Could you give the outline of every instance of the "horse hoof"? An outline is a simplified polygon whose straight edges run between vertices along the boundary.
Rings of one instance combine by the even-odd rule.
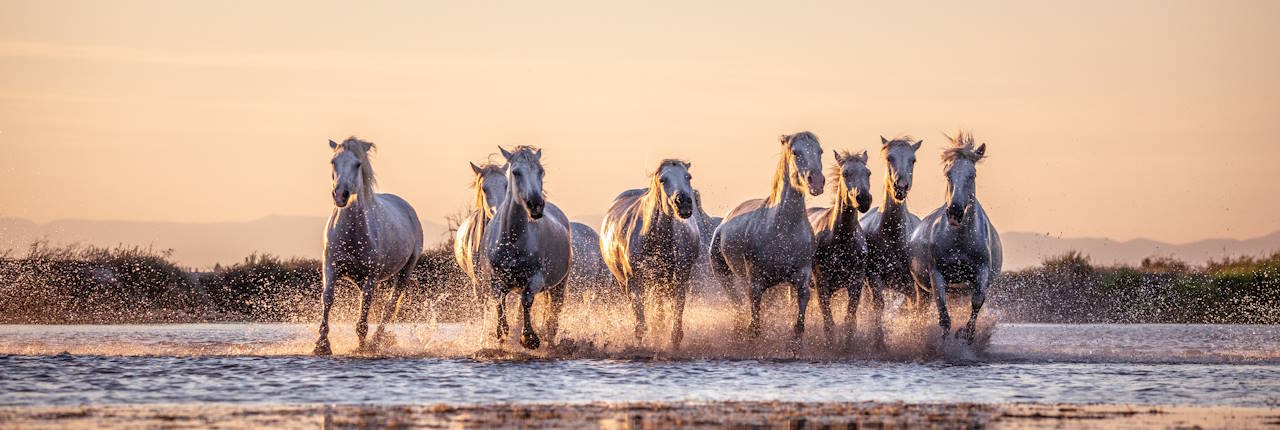
[[[522,346],[528,349],[535,350],[539,348],[541,343],[537,335],[531,332],[529,332],[522,335],[521,342]]]
[[[327,339],[317,342],[317,343],[313,352],[313,355],[320,356],[327,356],[332,355],[331,347]]]

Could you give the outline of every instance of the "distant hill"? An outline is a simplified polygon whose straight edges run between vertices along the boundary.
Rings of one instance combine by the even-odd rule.
[[[268,253],[284,257],[319,257],[325,217],[289,216],[269,216],[257,220],[241,222],[202,223],[62,220],[41,224],[18,218],[0,218],[0,252],[10,250],[15,255],[22,255],[33,240],[46,239],[53,245],[76,243],[104,246],[127,245],[174,250],[174,259],[182,265],[198,268],[210,268],[216,263],[228,264],[238,262],[253,252]],[[1246,255],[1264,255],[1280,250],[1280,230],[1268,235],[1248,240],[1208,239],[1184,244],[1173,244],[1144,239],[1119,241],[1103,238],[1062,238],[1027,232],[1001,232],[1005,253],[1005,269],[1014,270],[1036,265],[1046,258],[1059,255],[1070,250],[1076,250],[1089,255],[1095,264],[1108,265],[1120,263],[1137,264],[1144,258],[1152,256],[1172,257],[1194,264],[1201,264],[1210,260]],[[447,228],[439,223],[424,221],[424,236],[428,245],[446,241]],[[602,216],[589,215],[575,219],[598,230]]]
[[[1280,230],[1267,235],[1247,240],[1225,239],[1208,239],[1182,244],[1173,244],[1145,239],[1119,241],[1103,238],[1060,238],[1042,234],[1022,232],[1002,232],[1001,237],[1004,247],[1005,269],[1018,269],[1039,264],[1043,259],[1060,255],[1069,250],[1077,250],[1089,256],[1094,264],[1111,265],[1122,263],[1135,265],[1140,263],[1142,259],[1153,256],[1172,257],[1193,264],[1200,264],[1229,257],[1269,255],[1280,250]]]
[[[101,246],[114,246],[118,245],[150,247],[161,250],[170,249],[174,251],[173,257],[179,264],[199,269],[212,267],[216,263],[228,264],[239,262],[253,252],[266,253],[284,257],[306,257],[317,258],[321,255],[322,233],[327,218],[302,216],[269,216],[257,220],[241,222],[199,223],[116,221],[59,220],[43,224],[15,218],[0,218],[0,252],[11,250],[15,256],[23,255],[33,240],[46,239],[53,245],[76,243]],[[447,228],[443,225],[424,221],[424,238],[428,245],[444,241]]]

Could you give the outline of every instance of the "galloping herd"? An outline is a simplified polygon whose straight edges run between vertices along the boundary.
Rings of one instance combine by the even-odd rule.
[[[797,313],[790,349],[799,351],[811,289],[816,289],[827,339],[834,338],[831,298],[841,288],[849,294],[845,336],[852,340],[862,287],[869,286],[874,308],[874,348],[885,348],[881,317],[886,287],[905,295],[911,311],[926,311],[930,296],[935,301],[944,335],[951,332],[946,302],[948,285],[967,284],[973,300],[969,322],[955,334],[972,342],[987,287],[1001,271],[1002,255],[999,237],[975,195],[976,164],[985,156],[986,144],[975,146],[972,135],[960,131],[942,153],[948,193],[943,204],[922,219],[910,213],[906,205],[917,153],[923,142],[909,138],[881,139],[881,153],[887,163],[884,199],[873,209],[867,152],[832,151],[836,163],[823,174],[823,149],[813,132],[782,135],[779,162],[767,197],[743,202],[721,219],[709,217],[701,208],[701,194],[692,186],[691,163],[675,159],[662,160],[650,176],[647,187],[623,191],[611,203],[598,233],[581,223],[571,223],[563,211],[544,197],[542,150],[527,146],[500,148],[503,164],[473,165],[476,209],[460,224],[455,242],[455,259],[471,280],[478,303],[497,308],[495,335],[502,340],[509,332],[503,297],[512,290],[520,292],[522,320],[520,344],[534,350],[542,344],[529,318],[536,293],[549,292],[550,307],[543,335],[553,342],[571,270],[601,259],[634,308],[636,341],[645,335],[645,294],[671,302],[671,344],[677,349],[683,337],[683,313],[690,282],[699,263],[706,264],[745,323],[748,336],[760,335],[761,298],[767,288],[786,283],[794,288]],[[375,178],[368,156],[374,144],[351,137],[340,143],[331,141],[334,209],[326,226],[323,262],[323,313],[315,354],[331,354],[328,322],[336,281],[347,278],[361,288],[361,308],[356,330],[361,350],[366,347],[367,319],[376,283],[390,280],[394,290],[372,342],[378,343],[406,288],[416,282],[412,272],[423,249],[422,227],[413,208],[397,195],[374,193]],[[805,194],[821,195],[830,176],[833,195],[831,208],[806,207]],[[574,258],[597,252],[601,258]]]

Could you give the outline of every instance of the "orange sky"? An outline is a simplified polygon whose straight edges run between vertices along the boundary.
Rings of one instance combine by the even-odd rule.
[[[428,219],[437,221],[467,205],[468,161],[481,160],[501,143],[543,146],[550,197],[572,216],[601,214],[618,191],[646,184],[645,175],[663,157],[687,158],[712,214],[766,193],[776,161],[778,134],[808,129],[818,134],[825,148],[878,149],[878,135],[916,134],[925,140],[910,206],[923,213],[941,203],[944,185],[938,160],[943,132],[966,126],[989,145],[990,159],[979,167],[979,195],[999,228],[1069,236],[1146,237],[1176,242],[1219,236],[1245,238],[1280,229],[1280,181],[1275,180],[1280,144],[1280,2],[913,3],[909,5],[753,2],[619,6],[611,2],[417,3],[366,9],[349,2],[84,2],[3,2],[0,11],[0,215],[44,221],[60,218],[197,221],[247,220],[270,214],[326,215],[330,209],[327,139],[357,134],[382,145],[374,161],[384,191],[403,195]],[[873,182],[881,184],[883,163],[874,160]]]

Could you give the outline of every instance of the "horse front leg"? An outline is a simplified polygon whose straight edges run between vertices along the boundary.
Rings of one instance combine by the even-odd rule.
[[[761,333],[761,307],[762,297],[766,286],[763,281],[756,279],[752,279],[749,291],[750,321],[747,330],[747,334],[750,339],[757,339]]]
[[[846,332],[846,345],[851,345],[856,332],[857,324],[857,313],[866,277],[867,276],[863,275],[854,277],[852,281],[848,283],[847,288],[848,300],[845,321],[847,327]]]
[[[949,334],[951,323],[947,302],[947,284],[942,274],[936,269],[931,269],[930,274],[929,281],[932,285],[932,289],[935,296],[935,302],[937,307],[939,322],[943,336]]]
[[[539,349],[541,341],[535,332],[531,320],[531,309],[537,293],[543,289],[545,280],[540,270],[531,275],[521,295],[521,301],[523,325],[521,340],[521,345],[528,349]]]
[[[358,349],[363,351],[366,347],[366,338],[368,330],[368,316],[373,299],[373,295],[377,281],[371,278],[364,282],[361,286],[362,291],[360,316],[356,326],[356,332],[358,339]]]
[[[633,276],[627,279],[624,287],[632,306],[635,320],[634,333],[637,345],[640,345],[647,330],[645,317],[643,283],[641,280]]]
[[[496,306],[496,320],[495,335],[496,339],[501,340],[505,338],[509,332],[509,327],[505,313],[504,287],[500,283],[495,275],[490,281],[491,287],[491,296]]]
[[[318,355],[332,355],[332,350],[328,339],[329,327],[329,318],[334,299],[334,287],[336,271],[326,265],[322,275],[322,319],[319,331],[319,337],[316,342],[313,354]]]
[[[884,285],[882,277],[878,274],[871,274],[868,281],[872,295],[872,305],[873,313],[872,317],[873,333],[873,347],[877,350],[881,351],[886,350],[885,336],[884,332],[883,323],[884,302],[883,293]]]
[[[980,267],[975,281],[973,287],[974,291],[972,295],[972,308],[970,317],[965,329],[965,335],[968,344],[972,345],[975,339],[977,327],[976,326],[979,313],[985,301],[985,291],[989,284],[990,280],[989,268],[985,267]]]
[[[832,315],[831,304],[831,300],[834,293],[833,288],[824,281],[821,274],[817,276],[818,280],[817,284],[818,302],[823,319],[824,327],[824,334],[829,344],[834,343],[834,337],[833,332],[835,323]]]
[[[683,315],[686,303],[687,295],[690,288],[689,283],[689,276],[686,274],[681,280],[677,280],[674,284],[672,294],[674,320],[671,337],[672,349],[678,350],[683,337]]]
[[[798,353],[801,349],[805,327],[806,311],[810,298],[811,291],[810,284],[812,276],[812,271],[811,266],[804,266],[792,281],[796,293],[797,317],[793,330],[793,340],[791,346],[793,353]]]

